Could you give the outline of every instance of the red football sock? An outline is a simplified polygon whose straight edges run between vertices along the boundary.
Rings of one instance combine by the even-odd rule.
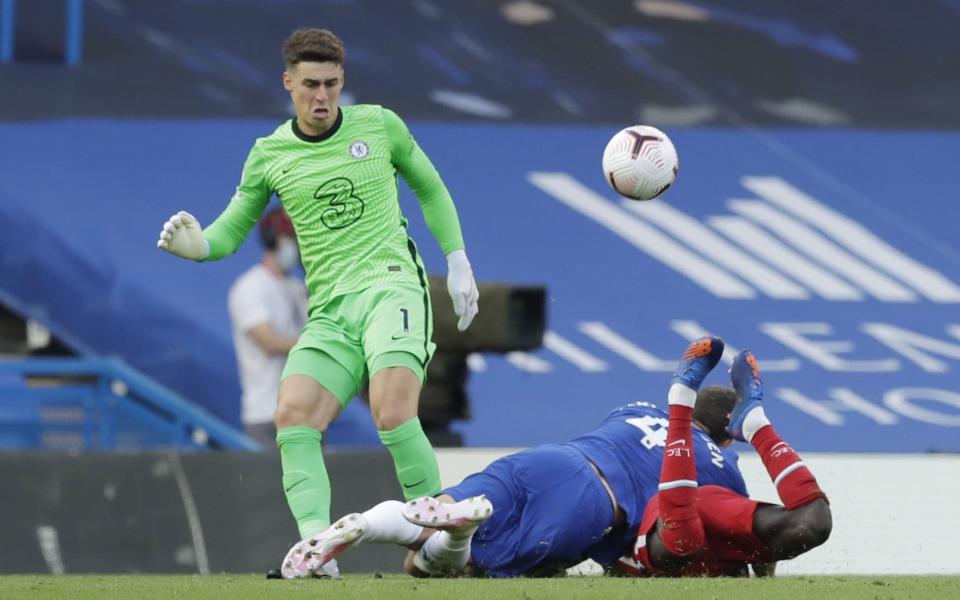
[[[673,404],[669,406],[670,419],[660,478],[658,501],[661,523],[661,536],[667,549],[672,553],[681,556],[686,556],[694,553],[704,545],[705,536],[702,522],[696,508],[697,481],[696,476],[696,466],[693,449],[691,420],[693,408],[681,405]]]
[[[758,430],[752,438],[751,443],[757,451],[786,508],[790,510],[809,503],[818,498],[827,498],[819,487],[817,481],[792,447],[780,438],[772,426],[768,425]]]

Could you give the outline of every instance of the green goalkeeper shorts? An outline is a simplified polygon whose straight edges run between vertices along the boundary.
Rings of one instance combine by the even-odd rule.
[[[390,283],[376,285],[359,292],[338,296],[311,314],[298,342],[289,353],[282,377],[297,374],[306,375],[316,380],[337,397],[341,406],[345,406],[378,370],[388,367],[406,367],[416,374],[423,384],[426,369],[435,349],[430,298],[427,288],[412,284]]]

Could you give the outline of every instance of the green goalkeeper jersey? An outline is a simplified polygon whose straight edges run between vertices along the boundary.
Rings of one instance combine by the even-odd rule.
[[[343,106],[333,127],[320,136],[309,136],[298,129],[295,118],[279,126],[272,134],[256,141],[245,163],[240,185],[226,209],[203,233],[211,248],[207,260],[217,260],[235,251],[261,217],[272,195],[276,194],[294,225],[310,294],[310,312],[338,295],[360,291],[378,283],[425,283],[425,274],[420,271],[415,246],[407,235],[407,222],[400,211],[396,176],[399,171],[419,199],[426,223],[446,254],[464,247],[458,216],[452,199],[433,165],[413,139],[402,120],[389,109],[373,105]]]

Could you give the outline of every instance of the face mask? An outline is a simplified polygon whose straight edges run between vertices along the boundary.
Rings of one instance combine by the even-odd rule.
[[[299,265],[300,261],[300,257],[298,247],[296,243],[289,239],[279,239],[276,257],[279,266],[285,273],[289,273]]]

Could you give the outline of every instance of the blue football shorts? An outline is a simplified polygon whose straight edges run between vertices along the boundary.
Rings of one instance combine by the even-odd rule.
[[[499,459],[479,473],[471,475],[459,484],[443,491],[458,501],[483,494],[491,501],[494,509],[492,516],[480,526],[472,538],[471,561],[481,574],[488,577],[549,576],[584,559],[588,548],[602,539],[614,517],[612,504],[609,495],[585,457],[574,448],[557,445],[544,445]]]

